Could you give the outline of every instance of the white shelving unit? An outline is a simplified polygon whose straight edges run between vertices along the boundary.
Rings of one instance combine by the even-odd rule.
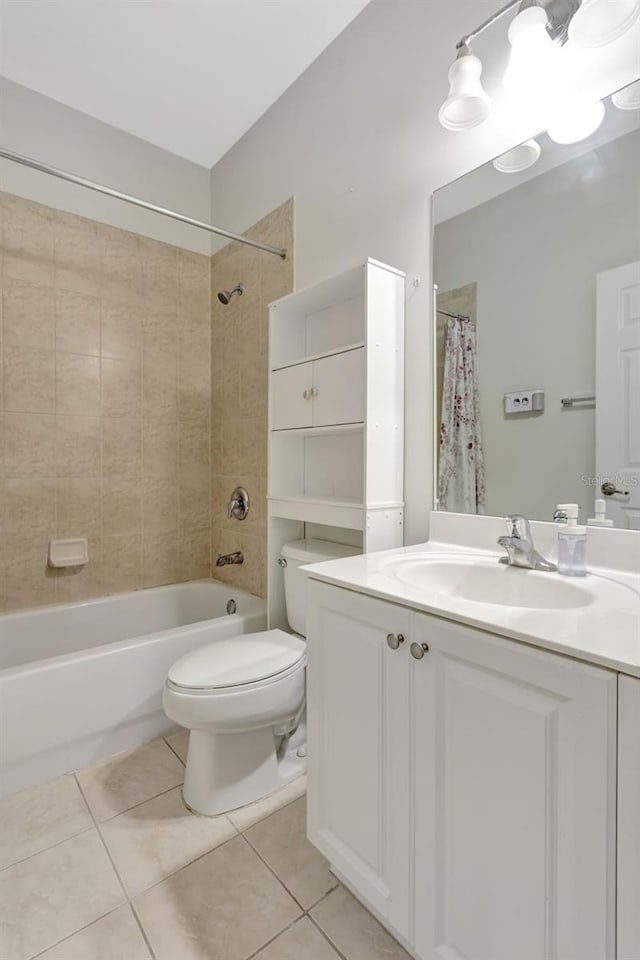
[[[403,542],[404,372],[404,272],[370,259],[346,272],[289,295],[270,304],[269,389],[268,589],[270,626],[286,627],[282,568],[277,564],[283,542],[312,536],[356,546],[367,552],[400,546]]]

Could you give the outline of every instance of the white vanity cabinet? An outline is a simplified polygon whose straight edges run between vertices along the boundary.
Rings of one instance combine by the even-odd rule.
[[[308,647],[309,836],[340,875],[418,959],[433,960],[613,960],[615,952],[616,674],[453,622],[312,580],[310,584]]]
[[[640,679],[628,676],[619,676],[618,716],[618,834],[621,840],[618,846],[617,905],[617,960],[637,960],[640,956]]]
[[[311,622],[308,626],[308,759],[311,788],[308,795],[309,836],[338,872],[395,930],[408,937],[410,920],[410,795],[404,774],[409,763],[411,737],[407,707],[410,677],[405,659],[387,643],[406,646],[411,624],[411,612],[394,605],[309,581]]]
[[[412,641],[429,647],[421,660],[410,659],[413,748],[411,779],[414,785],[415,907],[414,943],[417,955],[424,958],[467,958],[471,960],[611,960],[615,955],[614,935],[616,675],[604,669],[577,662],[430,615],[415,614]]]

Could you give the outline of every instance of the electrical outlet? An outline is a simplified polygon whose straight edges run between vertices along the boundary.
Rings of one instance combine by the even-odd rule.
[[[544,410],[544,391],[538,389],[533,390],[526,390],[508,393],[504,393],[504,410],[505,414],[512,414],[534,412],[539,412]]]

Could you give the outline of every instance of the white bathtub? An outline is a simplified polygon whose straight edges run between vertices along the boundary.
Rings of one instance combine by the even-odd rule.
[[[178,657],[214,639],[263,630],[266,626],[266,601],[212,580],[206,580],[149,589],[74,604],[53,606],[0,615],[0,794],[6,794],[49,779],[146,742],[174,728],[162,711],[161,694],[168,668]],[[234,600],[238,612],[227,614],[229,600]]]

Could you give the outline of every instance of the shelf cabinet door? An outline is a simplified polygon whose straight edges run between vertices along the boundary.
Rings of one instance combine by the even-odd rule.
[[[272,375],[271,394],[271,428],[275,430],[308,427],[312,425],[313,415],[313,363],[304,363],[274,371]]]
[[[640,679],[627,676],[619,676],[618,724],[618,876],[617,891],[618,899],[617,960],[637,960],[640,956],[640,720]]]
[[[313,361],[313,382],[314,389],[313,412],[313,426],[319,426],[360,422],[364,421],[364,349],[360,348]]]
[[[412,613],[394,605],[309,580],[308,667],[308,837],[328,859],[340,876],[404,937],[409,925],[410,837],[408,693],[409,676],[408,637]],[[387,645],[387,634],[403,634],[408,638],[395,651]]]
[[[424,657],[412,663],[411,697],[414,729],[415,825],[415,928],[413,934],[418,956],[427,960],[604,960],[614,959],[616,676],[609,671],[576,662],[427,615],[416,614],[413,639],[430,647]]]

